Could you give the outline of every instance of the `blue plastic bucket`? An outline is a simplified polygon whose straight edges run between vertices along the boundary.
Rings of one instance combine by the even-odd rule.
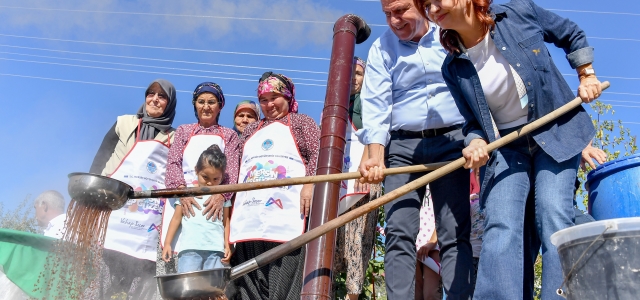
[[[638,299],[640,294],[640,218],[621,218],[587,223],[558,231],[551,236],[551,242],[557,247],[564,276],[567,280],[558,292],[569,300],[634,299]]]
[[[586,185],[589,192],[588,211],[596,220],[600,220],[629,217],[640,217],[640,154],[636,154],[605,163],[589,173],[588,172]]]

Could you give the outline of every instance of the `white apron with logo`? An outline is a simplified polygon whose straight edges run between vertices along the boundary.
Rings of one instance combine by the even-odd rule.
[[[129,199],[123,208],[112,211],[109,218],[105,240],[104,248],[113,250],[141,259],[156,261],[158,239],[163,210],[166,199],[151,198],[147,199]],[[141,141],[137,139],[133,147],[124,158],[113,174],[109,177],[125,182],[138,191],[164,189],[164,183],[169,146],[155,140]],[[138,138],[139,136],[140,124],[138,126]]]
[[[361,143],[359,141],[355,133],[356,131],[355,126],[350,122],[347,127],[346,136],[347,140],[345,148],[345,152],[343,168],[343,172],[358,172],[358,168],[360,163],[365,146]],[[340,200],[339,202],[338,215],[343,213],[362,199],[366,195],[370,192],[355,192],[354,185],[355,187],[355,180],[341,181]]]
[[[300,194],[303,185],[264,189],[251,191],[237,192],[230,223],[230,243],[256,240],[278,242],[286,242],[302,234],[305,229],[304,216],[300,214]],[[306,173],[306,169],[291,131],[289,116],[286,124],[276,121],[264,127],[260,124],[259,129],[245,142],[239,175],[239,182],[254,182],[293,177],[303,177]]]
[[[213,144],[217,144],[223,152],[225,148],[224,137],[218,134],[201,134],[193,135],[193,132],[200,126],[196,125],[187,143],[183,152],[183,160],[182,164],[183,174],[187,187],[194,187],[198,182],[198,178],[195,172],[195,167],[200,156],[203,152]],[[175,211],[174,205],[176,201],[179,202],[179,198],[172,198],[168,200],[162,218],[163,218],[161,236],[161,245],[163,248],[169,225]],[[177,253],[181,251],[180,238],[181,228],[179,228],[174,236],[174,240],[172,242],[172,250]],[[194,213],[202,213],[202,211],[198,210],[194,206]]]

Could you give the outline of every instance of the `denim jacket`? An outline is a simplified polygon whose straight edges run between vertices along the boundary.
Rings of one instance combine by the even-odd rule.
[[[528,123],[538,119],[574,99],[575,95],[552,60],[545,43],[551,43],[564,50],[571,67],[575,68],[593,61],[593,48],[588,45],[585,33],[573,22],[541,8],[530,0],[513,0],[505,4],[491,5],[490,12],[496,24],[489,33],[495,44],[526,85],[528,100]],[[467,146],[472,139],[481,138],[491,142],[496,140],[489,109],[478,75],[464,48],[460,53],[449,53],[442,67],[442,73],[459,110],[465,119],[463,132],[466,136],[465,142]],[[579,107],[533,132],[532,136],[541,149],[559,162],[565,161],[581,152],[595,135],[595,129],[588,114],[583,107]],[[493,173],[492,161],[495,155],[491,156],[483,182],[483,188]]]

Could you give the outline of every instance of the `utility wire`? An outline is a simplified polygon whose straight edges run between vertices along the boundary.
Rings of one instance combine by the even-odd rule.
[[[640,14],[636,13],[615,12],[599,11],[578,10],[563,9],[545,8],[546,10],[553,11],[570,12],[585,13],[604,14],[623,15],[640,16]],[[362,2],[381,2],[378,0],[353,0],[351,1]]]
[[[202,65],[217,66],[237,68],[257,69],[264,70],[271,70],[291,72],[309,73],[316,74],[328,74],[328,72],[306,70],[286,69],[266,67],[236,65],[222,64],[199,62],[188,61],[174,60],[151,58],[130,56],[126,56],[105,54],[82,52],[62,50],[46,48],[27,47],[14,45],[0,44],[0,46],[12,48],[33,50],[63,53],[86,55],[91,56],[110,57],[114,58],[135,59],[141,60],[156,61],[176,63],[180,63]]]
[[[75,9],[48,8],[38,7],[29,7],[7,6],[0,6],[0,8],[18,9],[29,10],[52,11],[86,13],[116,14],[129,15],[159,16],[170,17],[204,18],[206,18],[252,21],[262,21],[285,22],[320,24],[334,24],[336,21],[307,20],[285,19],[263,18],[248,17],[226,16],[200,15],[176,14],[160,13],[138,12],[114,11],[83,10]],[[386,27],[386,24],[367,24],[370,26],[381,26]]]
[[[137,67],[154,68],[183,71],[187,71],[208,73],[221,74],[243,76],[259,77],[260,75],[256,74],[236,73],[204,70],[190,69],[168,67],[156,66],[134,64],[113,62],[109,62],[101,61],[80,59],[49,56],[38,55],[19,53],[0,51],[1,54],[6,54],[24,56],[55,59],[76,61],[93,63],[108,64],[130,66]],[[326,80],[312,79],[290,77],[292,79],[304,81],[326,82]]]
[[[61,63],[38,61],[25,60],[6,58],[0,58],[1,60],[30,63],[45,64],[54,65],[75,67],[107,70],[116,71],[131,72],[140,73],[155,74],[175,76],[189,77],[202,78],[213,78],[227,80],[229,80],[255,82],[255,79],[236,78],[232,78],[215,76],[205,76],[189,74],[180,74],[161,72],[141,70],[122,69],[116,68],[104,67],[69,64]],[[296,85],[314,86],[321,87],[327,86],[323,84],[303,83],[296,83]]]
[[[629,41],[640,42],[640,39],[635,39],[623,38],[619,38],[601,37],[597,37],[589,36],[586,38],[591,39],[609,40],[622,41]]]
[[[117,43],[102,42],[73,40],[65,39],[49,38],[28,36],[5,34],[0,33],[0,36],[18,38],[42,40],[66,42],[92,44],[114,46],[122,46],[142,48],[185,51],[195,52],[214,53],[229,54],[242,55],[257,56],[274,57],[317,60],[330,60],[329,58],[313,57],[302,56],[282,55],[273,54],[255,53],[241,52],[225,51],[213,50],[197,49],[185,48],[169,47],[155,46],[141,45]]]
[[[24,75],[16,74],[4,73],[0,73],[0,76],[5,76],[22,78],[35,79],[66,82],[73,83],[87,84],[116,87],[130,88],[141,89],[146,89],[146,87],[126,85],[95,82],[87,81],[73,80],[58,78],[45,77]],[[233,94],[229,94],[225,93],[225,96],[237,97],[246,98],[255,98],[256,96],[241,95]],[[324,103],[324,101],[314,100],[296,99],[296,101],[305,102],[320,103]],[[192,91],[180,90],[176,90],[177,92],[186,93],[192,94]]]
[[[319,74],[328,74],[328,72],[324,72],[292,69],[281,69],[265,67],[261,67],[238,65],[230,65],[198,62],[174,60],[160,59],[140,57],[103,54],[62,50],[19,46],[14,45],[0,44],[0,47],[6,47],[13,48],[34,50],[64,53],[107,57],[156,61],[178,63],[218,66],[255,69],[268,70],[277,70],[291,72],[299,72]],[[131,64],[127,64],[111,62],[105,62],[86,60],[65,58],[57,57],[41,56],[25,54],[5,52],[0,52],[10,54],[48,58],[52,58],[68,60],[114,64],[145,67],[158,68],[163,68],[165,67],[148,66]],[[254,74],[233,73],[209,71],[187,69],[173,68],[167,68],[171,69],[204,72],[213,72],[223,74],[245,76],[258,76]],[[632,80],[640,80],[640,78],[607,76],[605,75],[599,75],[599,77]],[[605,93],[612,94],[629,95],[640,96],[640,93],[603,92]],[[325,80],[298,78],[293,78],[291,79],[322,82],[326,82]],[[576,77],[576,74],[568,74],[564,73],[561,75]]]
[[[553,11],[568,12],[585,13],[602,14],[619,15],[640,16],[640,14],[636,13],[617,12],[599,11],[580,10],[560,9],[548,8],[545,10]]]
[[[632,101],[616,100],[602,100],[598,99],[598,101],[600,101],[606,104],[606,103],[610,102],[619,103],[627,103],[640,104],[640,102],[638,101]]]
[[[613,76],[601,75],[597,75],[598,78],[610,78],[615,79],[634,80],[640,80],[640,78],[628,77]],[[562,73],[561,75],[565,76],[576,77],[579,75],[575,74],[566,74]]]

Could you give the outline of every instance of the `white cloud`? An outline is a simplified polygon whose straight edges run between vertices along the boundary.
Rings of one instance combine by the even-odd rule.
[[[75,0],[58,2],[35,0],[3,2],[2,6],[45,8],[41,10],[35,10],[0,7],[0,17],[3,21],[0,27],[4,33],[15,33],[16,29],[33,30],[49,37],[73,37],[78,39],[107,40],[99,36],[114,38],[120,41],[143,37],[151,37],[159,39],[177,39],[186,37],[195,38],[202,37],[207,40],[226,41],[232,42],[239,39],[249,39],[281,48],[288,48],[311,44],[321,46],[330,45],[332,37],[332,24],[343,12],[309,0],[280,0],[276,1],[248,0],[237,1],[231,0],[165,0],[159,1]],[[62,11],[45,9],[64,9],[119,12],[137,12],[178,15],[218,16],[270,19],[288,19],[310,21],[328,21],[332,23],[286,22],[270,21],[238,20],[219,18],[160,16]]]

